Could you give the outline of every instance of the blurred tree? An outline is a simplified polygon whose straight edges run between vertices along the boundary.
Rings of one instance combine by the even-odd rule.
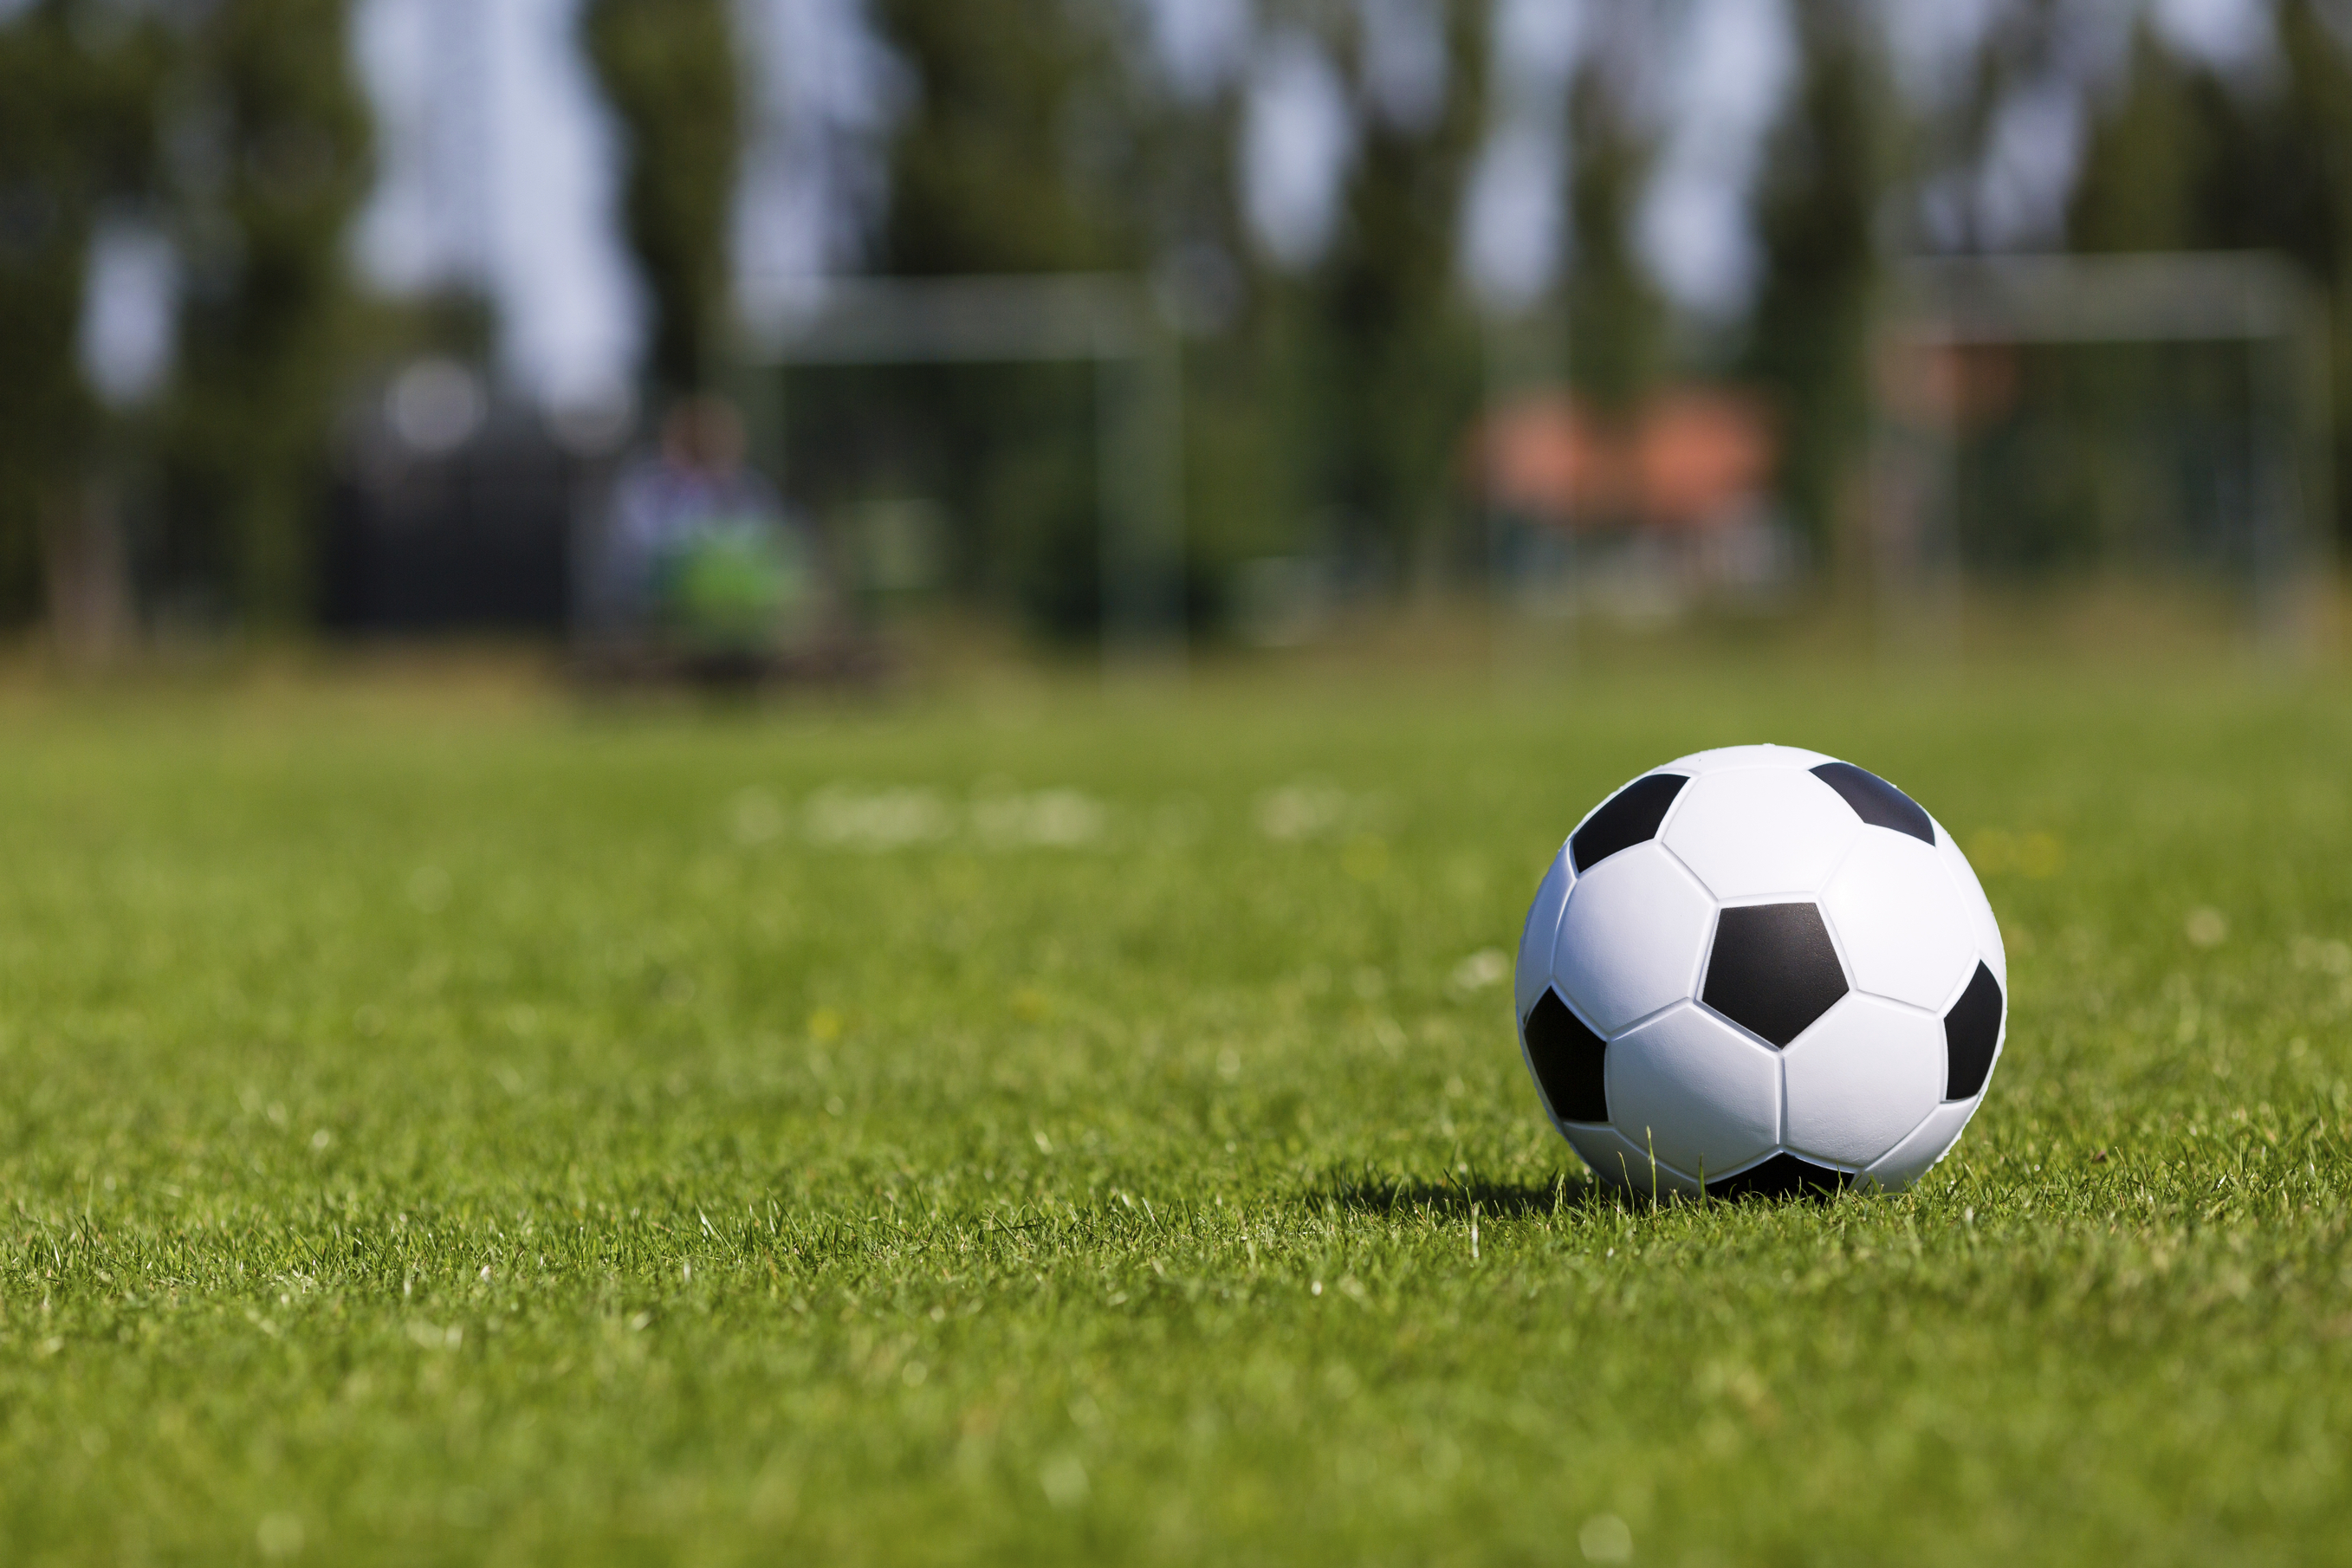
[[[919,82],[919,99],[901,128],[893,151],[891,203],[882,244],[884,270],[912,274],[1064,271],[1131,263],[1136,258],[1120,178],[1132,129],[1100,31],[1075,6],[1041,6],[1025,0],[880,0],[879,20]]]
[[[94,221],[107,202],[152,200],[156,173],[154,122],[149,109],[163,71],[163,40],[157,28],[120,16],[93,18],[65,0],[42,0],[0,27],[0,345],[5,345],[6,374],[0,376],[0,619],[20,620],[34,613],[41,597],[44,557],[79,549],[90,519],[89,468],[102,416],[79,374],[77,333]]]
[[[187,23],[184,60],[165,110],[187,283],[178,373],[166,416],[165,456],[170,517],[163,571],[229,586],[236,611],[249,626],[289,627],[312,610],[312,531],[350,316],[346,231],[367,177],[368,119],[351,79],[344,0],[218,0]]]
[[[740,152],[740,84],[726,0],[591,0],[584,26],[589,52],[607,99],[625,128],[627,168],[624,206],[627,237],[654,301],[652,373],[662,390],[674,396],[701,389],[709,379],[709,347],[726,324],[730,223]]]
[[[1477,412],[1484,385],[1480,325],[1458,285],[1455,248],[1465,180],[1486,119],[1480,65],[1488,51],[1481,10],[1457,5],[1446,12],[1444,99],[1422,120],[1378,112],[1375,97],[1360,82],[1358,97],[1376,110],[1363,116],[1361,145],[1331,254],[1300,284],[1276,292],[1276,310],[1297,310],[1301,320],[1276,325],[1276,351],[1290,353],[1295,384],[1288,424],[1299,433],[1301,512],[1328,520],[1332,536],[1317,542],[1384,579],[1412,568],[1430,574],[1441,566],[1460,439]]]
[[[2352,10],[2326,0],[2294,0],[2283,9],[2282,32],[2288,71],[2286,139],[2293,143],[2308,205],[2291,244],[2331,296],[2334,439],[2333,500],[2339,561],[2352,557]]]
[[[1770,394],[1781,420],[1780,500],[1791,520],[1838,568],[1856,564],[1865,498],[1862,489],[1870,418],[1868,343],[1878,266],[1874,224],[1890,183],[1887,131],[1898,121],[1872,39],[1853,5],[1842,0],[1799,10],[1802,72],[1790,110],[1770,142],[1758,199],[1758,227],[1766,264],[1743,370]]]
[[[2291,255],[2334,300],[2336,522],[2339,537],[2352,543],[2352,21],[2332,21],[2318,0],[2290,0],[2279,8],[2279,68],[2268,76],[2233,82],[2181,60],[2141,32],[2126,87],[2097,122],[2069,216],[2074,247],[2089,251],[2267,248]]]
[[[1607,411],[1624,410],[1654,386],[1667,367],[1669,315],[1664,302],[1632,247],[1632,219],[1650,167],[1653,150],[1630,124],[1618,95],[1623,84],[1604,80],[1599,68],[1580,71],[1569,100],[1574,154],[1569,205],[1575,248],[1565,289],[1569,328],[1569,374],[1577,389]]]
[[[1014,0],[879,0],[877,18],[919,89],[892,148],[890,207],[879,243],[881,270],[918,276],[1136,269],[1144,261],[1136,178],[1138,106],[1125,98],[1100,10]],[[1063,637],[1087,634],[1099,622],[1099,512],[1093,380],[1082,366],[916,368],[886,374],[901,428],[919,424],[925,476],[951,517],[953,570],[962,586],[1015,605],[1042,628]]]
[[[2090,251],[2177,250],[2191,245],[2200,227],[2200,187],[2209,180],[2220,152],[2213,132],[2232,132],[2231,107],[2210,77],[2184,67],[2141,29],[2134,34],[2132,64],[2124,89],[2095,127],[2082,180],[2074,192],[2069,226],[2074,248]]]

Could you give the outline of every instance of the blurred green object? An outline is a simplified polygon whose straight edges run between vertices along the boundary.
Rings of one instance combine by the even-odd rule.
[[[806,628],[814,600],[814,581],[805,549],[793,533],[763,519],[725,519],[713,521],[667,554],[658,566],[655,589],[665,626],[694,652],[708,654],[757,654]]]

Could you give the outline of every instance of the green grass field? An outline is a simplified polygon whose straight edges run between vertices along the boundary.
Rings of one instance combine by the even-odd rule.
[[[1548,691],[1208,679],[1186,697],[1123,704],[1044,685],[859,712],[586,713],[558,700],[344,686],[0,698],[0,1552],[8,1563],[1002,1562],[1854,1563],[2340,1562],[2351,1524],[2352,689],[2341,682],[1984,675],[1967,680],[1588,672]],[[2008,935],[2015,991],[2010,1046],[1986,1108],[1949,1161],[1903,1197],[1636,1209],[1593,1188],[1539,1117],[1495,974],[1549,853],[1605,789],[1684,750],[1770,738],[1843,753],[1910,788],[1971,847]]]

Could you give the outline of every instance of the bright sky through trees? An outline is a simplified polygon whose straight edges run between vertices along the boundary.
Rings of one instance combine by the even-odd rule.
[[[634,377],[646,341],[643,298],[617,228],[619,140],[577,39],[581,0],[356,0],[352,44],[377,121],[379,184],[353,237],[364,275],[401,293],[454,285],[481,291],[496,309],[500,370],[511,384],[549,405],[603,399]],[[1633,216],[1635,252],[1668,300],[1701,320],[1736,320],[1750,302],[1759,266],[1751,202],[1766,141],[1785,112],[1799,72],[1790,0],[1691,0],[1615,14],[1580,0],[1492,0],[1487,123],[1464,186],[1457,239],[1463,283],[1486,310],[1510,315],[1542,300],[1575,251],[1565,204],[1573,154],[1565,103],[1579,72],[1593,71],[1616,115],[1657,151]],[[1927,158],[1908,204],[1922,242],[1937,248],[2019,248],[2055,242],[2084,158],[2095,103],[2124,79],[2137,29],[2249,94],[2276,77],[2280,49],[2273,0],[1958,0],[1927,5],[1881,0],[1871,7],[1899,89],[1927,127]],[[1127,28],[1143,67],[1190,112],[1234,116],[1236,208],[1263,255],[1285,271],[1314,268],[1335,238],[1363,128],[1375,118],[1410,135],[1434,124],[1453,88],[1444,11],[1430,0],[1355,0],[1343,36],[1314,31],[1254,0],[1105,0],[1106,23]],[[919,83],[888,45],[866,0],[736,0],[752,89],[733,247],[748,308],[770,313],[805,296],[802,281],[856,268],[887,200],[888,136]],[[118,224],[94,253],[83,333],[84,373],[110,400],[133,401],[167,374],[179,268],[156,235]],[[1985,60],[1999,84],[1978,130],[1965,111]],[[26,9],[29,0],[0,0],[0,26]]]

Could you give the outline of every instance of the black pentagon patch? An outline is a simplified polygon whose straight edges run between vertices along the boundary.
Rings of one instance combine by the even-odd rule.
[[[1934,842],[1933,824],[1927,813],[1896,786],[1864,770],[1844,762],[1831,762],[1810,770],[1839,794],[1865,823],[1907,834],[1932,846]]]
[[[1785,1047],[1848,992],[1848,983],[1822,919],[1813,903],[1727,907],[1719,917],[1702,999],[1710,1007],[1778,1047]]]
[[[1653,838],[1670,806],[1688,780],[1685,775],[1652,774],[1633,781],[1601,807],[1574,835],[1571,841],[1572,861],[1579,874],[1615,853]]]
[[[1555,992],[1548,989],[1525,1021],[1524,1037],[1530,1062],[1550,1108],[1560,1120],[1572,1122],[1605,1122],[1609,1116],[1603,1071],[1606,1044],[1570,1012]]]
[[[1969,1100],[1980,1092],[1988,1077],[1999,1040],[2003,1007],[2001,988],[1988,966],[1980,962],[1971,981],[1945,1018],[1948,1049],[1948,1084],[1945,1098],[1948,1101]]]
[[[1706,1190],[1710,1198],[1736,1199],[1752,1196],[1780,1198],[1800,1195],[1828,1197],[1850,1184],[1853,1179],[1850,1173],[1816,1164],[1783,1152],[1736,1175],[1707,1183]]]

